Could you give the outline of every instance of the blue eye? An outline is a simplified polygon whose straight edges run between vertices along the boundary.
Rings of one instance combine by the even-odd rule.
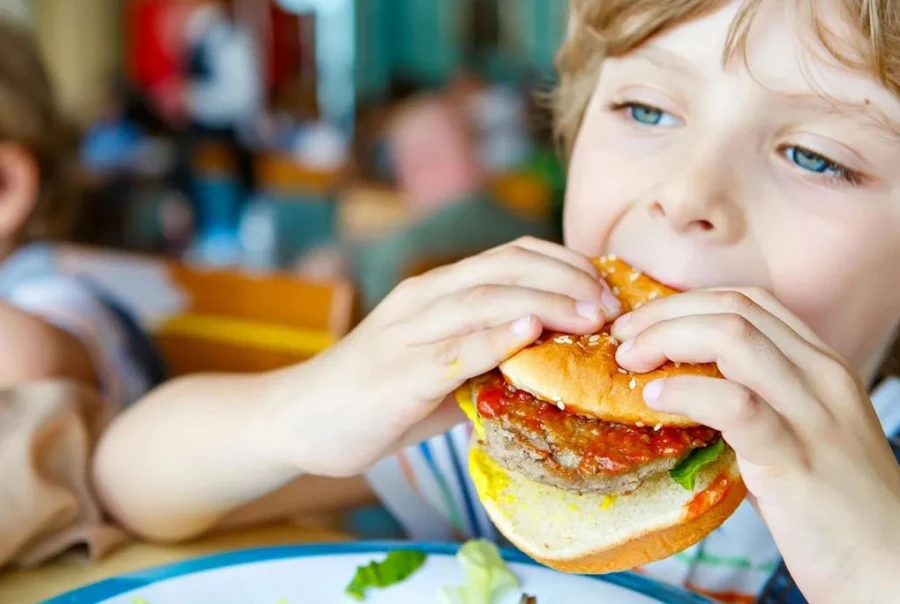
[[[823,174],[830,172],[836,172],[842,169],[837,164],[818,154],[796,146],[791,146],[786,151],[789,159],[798,166],[805,170],[816,173]]]
[[[864,178],[861,174],[815,152],[796,146],[789,146],[784,148],[782,152],[787,159],[802,170],[814,174],[821,175],[834,181],[852,184],[861,184]]]
[[[664,117],[664,112],[658,109],[653,108],[641,105],[630,105],[628,108],[630,116],[636,121],[643,124],[652,125],[658,125]]]
[[[675,116],[663,110],[650,106],[638,103],[623,103],[613,108],[626,111],[629,118],[635,122],[642,125],[658,127],[676,127],[681,125],[681,120]]]

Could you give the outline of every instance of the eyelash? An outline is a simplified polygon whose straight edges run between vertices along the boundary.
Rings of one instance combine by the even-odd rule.
[[[865,184],[865,176],[861,173],[851,169],[823,155],[804,147],[797,145],[785,145],[778,149],[781,157],[795,168],[803,172],[809,177],[824,181],[828,186],[859,186]],[[644,103],[629,101],[622,101],[609,104],[609,110],[615,113],[620,113],[636,109],[641,109],[653,112],[659,112],[665,114],[669,113],[657,107]],[[813,159],[823,161],[826,165],[826,169],[832,173],[817,172],[802,167],[789,155],[792,150],[801,152]],[[626,114],[625,118],[638,125],[653,128],[657,125],[644,123],[636,120],[631,116]]]
[[[847,167],[823,155],[804,147],[797,145],[784,145],[779,150],[781,156],[794,167],[815,178],[820,178],[825,180],[827,184],[840,186],[841,185],[859,186],[865,183],[865,178],[863,174]],[[798,164],[796,160],[791,158],[791,151],[803,153],[813,159],[824,162],[826,170],[832,173],[818,172],[804,168]]]
[[[620,102],[615,102],[610,105],[609,109],[616,113],[621,113],[637,109],[641,109],[652,112],[658,112],[664,115],[673,115],[668,112],[652,105],[644,103],[629,101],[624,101]],[[641,126],[656,127],[656,124],[647,124],[636,120],[631,116],[626,114],[626,118],[635,123]]]

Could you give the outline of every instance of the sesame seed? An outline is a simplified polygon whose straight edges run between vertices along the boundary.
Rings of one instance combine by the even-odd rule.
[[[648,297],[649,300],[654,300],[658,298],[660,294],[658,291],[654,291],[650,293]]]
[[[560,402],[557,403],[558,408],[562,411],[565,411],[565,407],[566,408],[564,403],[560,401]]]
[[[568,336],[566,335],[562,335],[564,336],[557,336],[554,341],[557,343],[564,344],[572,344],[573,340]]]
[[[630,281],[633,282],[637,281],[642,275],[643,274],[639,271],[633,271],[630,276]]]
[[[629,388],[632,390],[634,390],[636,388],[637,384],[635,379],[633,378],[632,378],[629,384]]]
[[[599,342],[600,338],[600,336],[598,335],[593,335],[589,337],[589,342],[593,344]]]
[[[662,429],[662,425],[663,424],[659,423],[654,426],[654,431],[659,431]]]
[[[612,293],[615,295],[619,295],[621,290],[620,289],[619,287],[615,286],[613,287],[612,288]]]
[[[645,426],[646,425],[642,422],[638,421],[639,422],[636,422],[635,426],[639,428],[644,428]]]
[[[607,259],[610,261],[614,261],[618,260],[618,257],[616,255],[612,254],[611,254],[607,256]]]

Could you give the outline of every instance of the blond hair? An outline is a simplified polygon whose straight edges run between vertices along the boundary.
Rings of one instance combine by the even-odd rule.
[[[603,61],[608,57],[620,57],[636,49],[654,37],[681,24],[709,14],[727,4],[727,0],[571,0],[570,32],[557,58],[560,81],[554,100],[554,123],[556,134],[568,154],[571,150],[596,83]],[[844,34],[829,27],[821,17],[816,0],[794,0],[794,8],[801,24],[805,22],[827,51],[843,65],[873,75],[894,94],[900,94],[900,7],[895,0],[843,0],[841,4],[845,19],[858,33],[858,40],[848,43]],[[743,50],[748,30],[760,9],[768,0],[746,0],[731,28],[723,61]]]
[[[0,19],[0,143],[20,145],[35,161],[40,176],[39,193],[31,215],[18,235],[21,243],[40,239],[53,240],[66,236],[71,228],[81,197],[78,154],[79,136],[75,128],[66,120],[57,106],[53,88],[38,51],[28,34],[15,25]]]
[[[555,133],[566,154],[571,153],[604,60],[609,57],[620,57],[636,49],[653,38],[681,24],[704,16],[727,4],[727,0],[571,0],[570,32],[556,59],[561,80],[553,98]],[[828,53],[842,65],[872,75],[894,94],[900,95],[900,4],[895,0],[841,0],[844,22],[856,30],[856,40],[847,40],[844,34],[828,27],[817,8],[817,0],[794,0],[794,8],[800,24],[806,24]],[[730,29],[723,62],[744,50],[748,30],[766,0],[746,0]],[[900,338],[889,352],[879,372],[879,377],[900,375]]]

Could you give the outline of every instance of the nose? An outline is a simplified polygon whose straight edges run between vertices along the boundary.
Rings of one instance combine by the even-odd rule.
[[[739,182],[721,154],[697,154],[678,165],[658,189],[647,210],[655,220],[665,221],[670,229],[682,235],[700,239],[711,243],[726,244],[738,241],[744,233],[746,220],[740,200]]]

